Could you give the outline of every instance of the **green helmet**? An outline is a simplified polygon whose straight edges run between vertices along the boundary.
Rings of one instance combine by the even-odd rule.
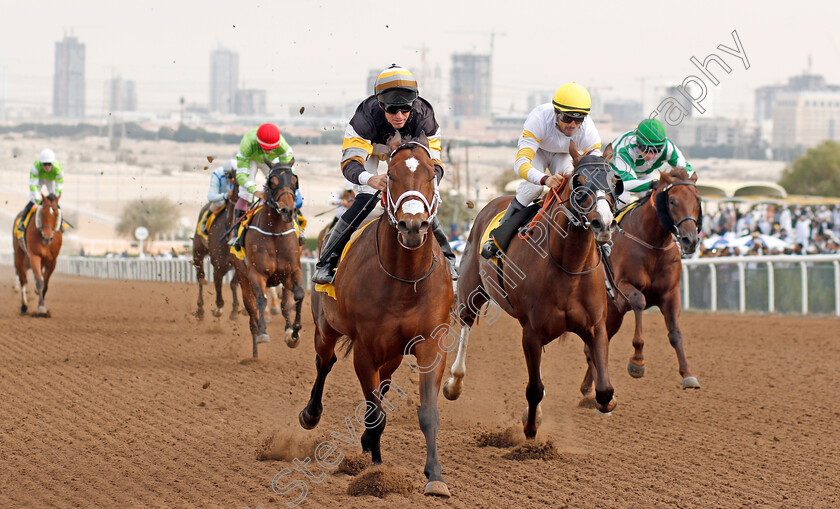
[[[666,140],[666,132],[665,127],[661,121],[657,119],[646,119],[639,124],[635,132],[638,143],[642,145],[658,147],[664,145]]]

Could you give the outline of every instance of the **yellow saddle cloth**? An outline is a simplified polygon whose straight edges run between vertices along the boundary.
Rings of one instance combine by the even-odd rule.
[[[209,231],[218,215],[225,210],[226,204],[223,204],[222,208],[216,213],[211,212],[208,207],[208,209],[200,219],[197,225],[195,233],[204,239],[209,240],[208,236],[202,230]],[[206,226],[202,229],[202,224],[206,222]]]
[[[343,249],[337,266],[335,270],[336,276],[341,262],[349,251],[350,248],[366,228],[372,224],[377,222],[379,220],[373,220],[364,225],[358,230],[352,234],[349,240]],[[334,284],[328,284],[316,283],[315,287],[315,291],[326,293],[335,300],[336,298],[335,288]]]
[[[244,229],[246,229],[258,211],[262,209],[264,205],[260,205],[247,213],[240,222],[237,231],[237,237],[242,237]],[[244,244],[240,249],[235,245],[230,247],[231,254],[240,260],[245,260],[245,253]],[[292,222],[294,227],[296,239],[300,237],[301,231],[301,227],[296,217]]]
[[[21,239],[23,236],[33,215],[39,207],[37,206],[33,206],[28,213],[25,218],[17,217],[14,223],[14,237],[17,239]],[[24,227],[22,231],[18,229],[21,220],[23,220]]]
[[[625,216],[628,213],[638,205],[638,202],[632,202],[632,203],[628,205],[625,209],[623,209],[615,219],[619,225],[621,221]]]
[[[491,220],[483,232],[480,241],[479,246],[483,246],[490,238],[491,232],[499,226],[501,222],[501,220],[505,213],[505,210],[502,210]],[[495,256],[488,261],[498,265],[498,260]],[[500,246],[496,245],[497,249]],[[495,238],[494,243],[495,245]]]

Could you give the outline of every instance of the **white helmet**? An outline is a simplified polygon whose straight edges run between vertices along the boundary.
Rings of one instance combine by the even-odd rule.
[[[42,150],[39,157],[39,161],[43,164],[51,164],[55,162],[55,154],[52,149],[47,148],[47,149]]]
[[[232,158],[225,161],[223,168],[223,172],[226,174],[231,172],[235,172],[237,168],[237,163],[238,163],[236,158]]]
[[[345,180],[344,187],[345,191],[350,191],[354,189],[354,184],[351,182],[347,180]]]

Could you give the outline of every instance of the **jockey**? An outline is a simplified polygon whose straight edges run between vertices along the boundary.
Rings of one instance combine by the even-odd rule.
[[[203,221],[201,228],[203,233],[207,234],[206,226],[209,221],[209,216],[217,214],[224,206],[232,191],[233,185],[235,181],[237,161],[236,158],[231,158],[225,162],[223,166],[215,169],[211,176],[211,182],[207,197],[210,204],[209,209],[208,220]]]
[[[570,145],[573,141],[581,155],[601,155],[601,138],[594,123],[588,115],[591,107],[591,98],[586,88],[574,82],[561,85],[555,92],[552,102],[539,105],[530,112],[524,123],[513,168],[517,175],[526,180],[518,186],[516,196],[510,203],[502,219],[502,223],[542,194],[544,185],[554,189],[559,189],[568,175],[573,172],[573,162],[570,153]],[[483,245],[482,256],[488,258],[498,255],[495,242],[492,238]]]
[[[314,283],[333,283],[333,270],[351,233],[359,227],[375,206],[374,198],[376,190],[385,191],[388,176],[377,174],[379,162],[387,159],[388,152],[387,140],[397,132],[404,136],[418,137],[422,132],[427,136],[438,183],[444,172],[440,156],[441,141],[439,125],[436,120],[431,104],[418,96],[417,82],[411,72],[399,66],[393,65],[378,75],[375,84],[374,93],[360,104],[346,129],[342,150],[341,168],[346,179],[353,183],[356,196],[354,202],[336,223],[332,233],[322,248],[313,279]],[[432,223],[433,232],[449,264],[453,279],[457,279],[454,254],[449,245],[447,237],[436,217]]]
[[[642,192],[647,191],[654,180],[656,170],[666,163],[673,168],[680,167],[685,168],[690,177],[694,172],[683,155],[673,142],[667,138],[665,127],[659,119],[646,119],[641,122],[636,129],[627,132],[609,144],[605,150],[605,157],[618,174],[624,183],[625,192],[619,197],[620,202],[627,203],[631,201],[630,192]]]
[[[20,231],[24,231],[24,225],[27,214],[36,203],[40,204],[41,200],[41,186],[46,186],[47,190],[47,194],[54,194],[59,197],[62,192],[64,180],[64,174],[61,164],[56,160],[54,151],[48,148],[41,151],[39,159],[34,162],[30,169],[29,200],[23,211],[18,228]]]
[[[238,222],[244,214],[253,198],[263,199],[264,191],[258,190],[254,181],[258,168],[266,177],[269,169],[268,163],[274,164],[281,163],[290,165],[294,164],[293,150],[280,133],[279,127],[270,123],[266,123],[245,133],[240,144],[240,149],[236,156],[237,161],[236,180],[239,186],[239,198],[234,209],[234,223]],[[235,228],[228,244],[235,244],[237,237]]]
[[[329,200],[329,204],[336,207],[334,218],[328,228],[331,229],[343,215],[352,205],[355,199],[354,185],[352,182],[345,180],[345,186],[339,191],[331,194]]]

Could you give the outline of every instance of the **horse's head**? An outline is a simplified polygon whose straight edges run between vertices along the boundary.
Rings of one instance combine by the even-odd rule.
[[[279,214],[284,221],[291,222],[295,211],[295,192],[297,181],[297,177],[293,174],[291,165],[282,164],[278,164],[273,166],[269,173],[266,183],[265,204]]]
[[[601,156],[589,155],[583,157],[576,166],[569,185],[569,203],[574,213],[592,232],[596,241],[600,243],[609,243],[615,226],[614,209],[618,197],[623,191],[623,183],[617,174]]]
[[[384,204],[389,220],[398,230],[398,239],[403,246],[409,249],[417,249],[425,242],[429,227],[436,214],[440,199],[435,171],[426,137],[422,135],[417,139],[404,139],[397,133],[389,142],[391,153],[389,158],[386,189]]]
[[[689,178],[685,168],[676,168],[669,172],[662,172],[660,179],[653,191],[653,197],[655,206],[660,223],[664,230],[674,235],[678,241],[683,253],[690,254],[695,251],[698,243],[698,234],[702,225],[702,210],[700,197],[695,184],[697,179],[696,173]]]
[[[50,244],[55,234],[56,230],[60,229],[61,221],[61,214],[58,205],[59,197],[52,193],[47,196],[42,195],[42,200],[35,217],[36,225],[40,232],[42,240],[45,244]]]

